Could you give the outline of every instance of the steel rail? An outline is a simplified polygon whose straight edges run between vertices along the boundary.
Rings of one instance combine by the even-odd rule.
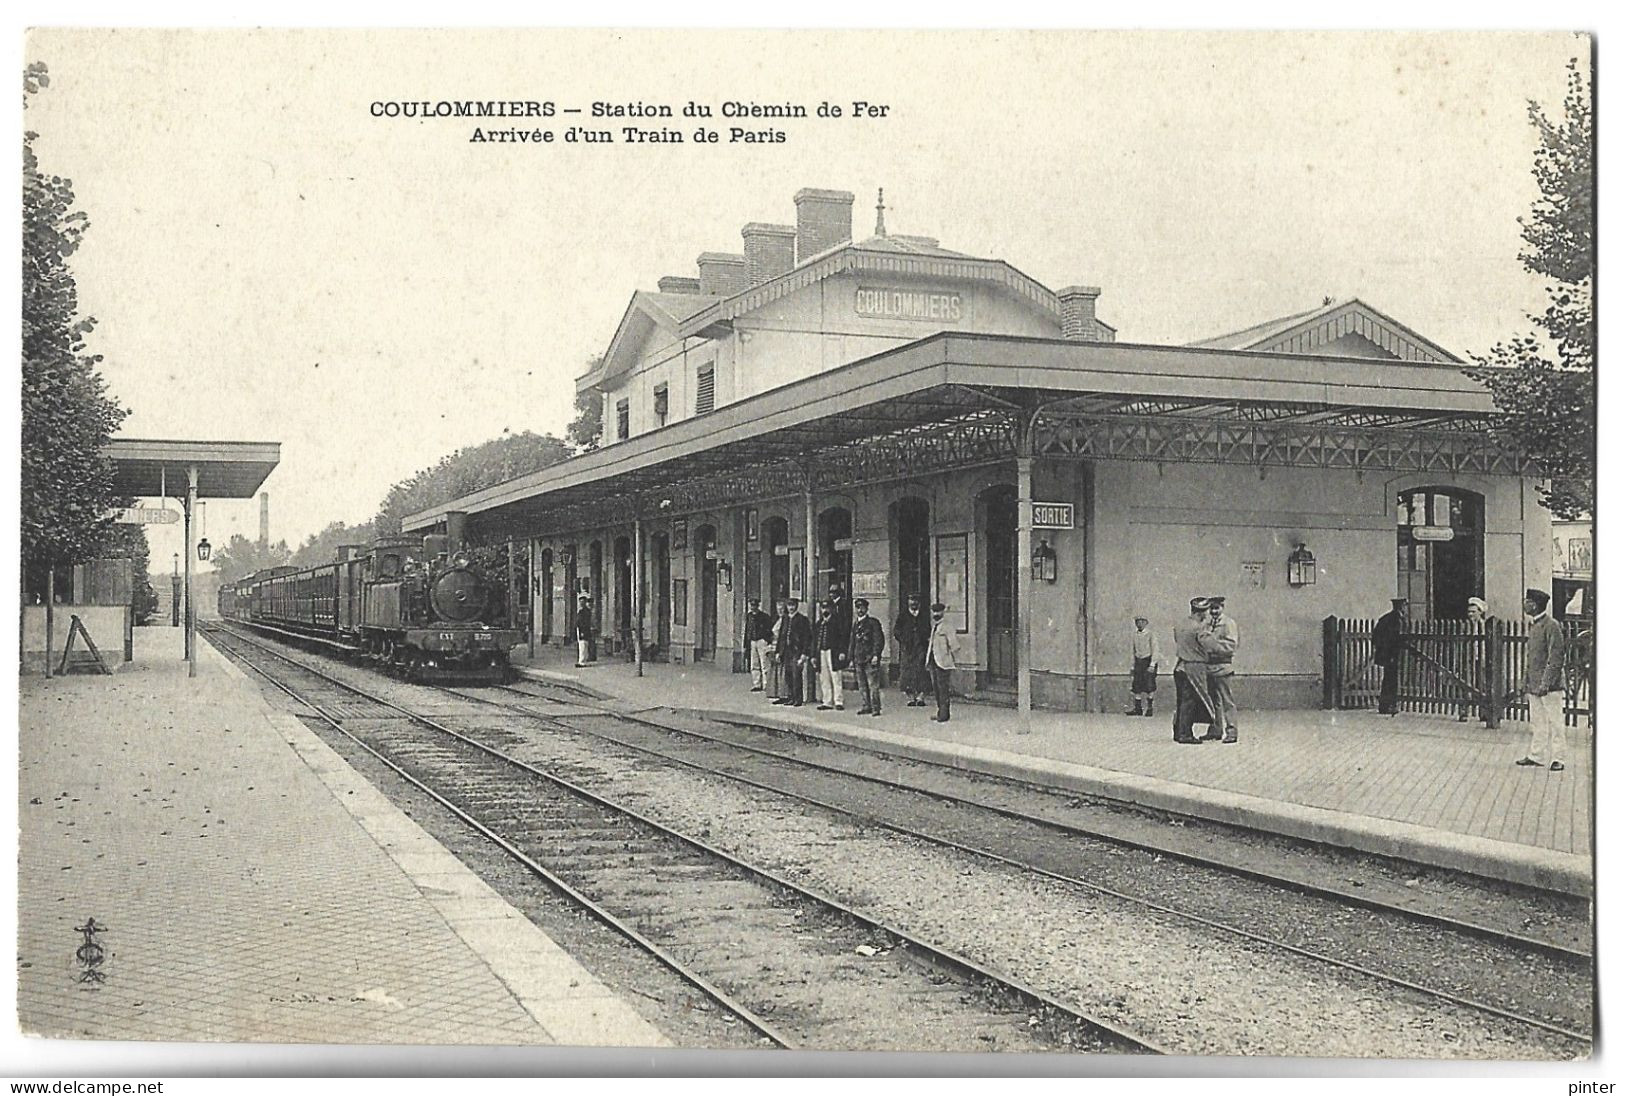
[[[643,814],[470,737],[431,718],[388,701],[228,629],[221,628],[237,640],[260,649],[342,689],[393,711],[594,803],[622,815],[789,892],[799,895],[901,943],[909,952],[963,978],[979,980],[1007,990],[1028,1003],[1070,1019],[1135,1049],[1160,1056],[1179,1053],[1062,1001],[1010,975],[985,966],[963,954],[919,938],[853,908],[838,899],[742,859],[703,840],[681,833]],[[335,723],[335,727],[391,768],[401,770]],[[449,808],[485,833],[485,828],[448,803]],[[286,693],[308,704],[288,687],[264,675]],[[518,713],[544,722],[547,718],[531,713]],[[461,696],[450,687],[439,690]],[[707,989],[721,1001],[720,991]],[[444,804],[441,796],[423,788]],[[415,778],[407,776],[416,786],[423,787]],[[321,717],[332,723],[333,719],[324,713]],[[730,1009],[743,1008],[728,1003]]]
[[[563,684],[533,682],[544,687],[564,689],[584,698],[582,703],[611,715],[671,733],[683,734],[728,747],[899,790],[916,792],[1077,836],[1160,855],[1308,895],[1400,917],[1512,947],[1524,948],[1571,962],[1593,962],[1592,952],[1447,915],[1396,905],[1368,895],[1218,859],[1198,853],[1031,814],[1019,810],[831,764],[744,743],[738,743],[635,713],[606,708],[588,692]],[[1005,776],[974,773],[983,779],[1030,788],[1052,795],[1066,790]],[[887,760],[897,760],[894,756],[853,743],[819,738],[820,743]],[[558,705],[566,702],[503,685],[486,687]],[[771,733],[817,738],[814,732],[735,722]],[[915,764],[962,774],[930,760],[905,758]],[[458,693],[468,699],[498,703],[477,695]]]
[[[714,768],[596,730],[587,730],[556,722],[554,718],[452,689],[445,689],[453,695],[490,704],[573,733],[582,733],[672,763],[850,817],[874,826],[1117,899],[1185,921],[1358,974],[1384,984],[1412,991],[1461,1007],[1542,1030],[1589,1046],[1592,1035],[1410,980],[1151,900],[888,820],[860,810]],[[801,759],[722,740],[697,732],[636,719],[665,733],[685,735],[717,745],[802,764]],[[878,778],[872,778],[808,761],[806,766],[814,768],[975,807],[984,805]],[[988,807],[994,811],[1044,825],[1052,824],[1007,810]]]
[[[345,728],[339,718],[237,652],[239,658],[268,682],[303,705],[382,764],[395,772],[556,890],[588,911],[590,915],[650,954],[686,982],[694,986],[779,1047],[795,1050],[797,1043],[696,972],[689,970],[678,958],[563,879]],[[364,698],[409,715],[396,706],[350,686],[262,644],[223,627],[219,629],[245,645],[252,646]]]

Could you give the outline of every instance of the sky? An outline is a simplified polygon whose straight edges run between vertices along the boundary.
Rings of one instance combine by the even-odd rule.
[[[391,484],[460,447],[524,429],[561,434],[573,413],[574,379],[608,343],[633,290],[692,269],[700,251],[738,251],[744,222],[794,222],[793,193],[809,185],[855,192],[854,234],[868,236],[879,186],[890,232],[937,236],[947,248],[1005,260],[1048,286],[1101,285],[1100,314],[1125,342],[1186,343],[1354,295],[1463,356],[1528,329],[1526,314],[1544,308],[1542,285],[1519,267],[1518,219],[1534,200],[1528,99],[1560,111],[1566,60],[1587,55],[1588,42],[1569,34],[980,32],[33,30],[24,53],[50,67],[51,85],[25,112],[44,169],[71,179],[92,227],[72,263],[111,391],[130,412],[122,436],[281,441],[283,462],[269,480],[272,537],[294,544],[330,522],[368,520]],[[489,98],[534,100],[587,108],[593,102],[885,103],[886,117],[742,123],[786,131],[783,144],[728,144],[729,119],[711,118],[723,144],[470,144],[470,120],[374,118],[373,102]],[[216,543],[257,532],[256,502],[211,503],[204,532]],[[179,546],[175,529],[150,528],[155,566]],[[578,114],[533,121],[560,134],[571,123],[619,127]]]

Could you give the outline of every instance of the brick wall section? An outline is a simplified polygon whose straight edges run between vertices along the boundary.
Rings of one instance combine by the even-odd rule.
[[[760,285],[793,269],[795,262],[796,228],[789,226],[752,222],[744,226],[741,233],[749,286]]]
[[[1100,287],[1086,286],[1073,286],[1059,290],[1057,294],[1062,310],[1062,334],[1064,338],[1085,341],[1105,341],[1104,332],[1096,323],[1096,304],[1101,292]]]
[[[709,295],[730,296],[750,287],[747,262],[743,255],[711,252],[705,252],[698,256],[696,263],[699,273],[700,292]]]
[[[805,188],[798,191],[794,197],[796,208],[796,262],[800,263],[813,256],[850,241],[852,237],[852,210],[854,196],[851,192]]]

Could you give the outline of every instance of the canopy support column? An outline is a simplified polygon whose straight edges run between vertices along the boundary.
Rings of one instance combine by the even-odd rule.
[[[196,612],[193,593],[193,555],[194,551],[192,518],[197,502],[198,480],[198,467],[194,464],[188,466],[188,482],[185,509],[185,612],[186,616],[185,639],[185,655],[188,662],[188,678],[197,677],[196,637]]]
[[[643,636],[644,600],[643,524],[640,512],[634,514],[633,529],[633,640],[634,644],[636,676],[644,677],[644,641]]]
[[[1017,475],[1017,542],[1015,567],[1017,592],[1017,647],[1016,651],[1017,705],[1023,733],[1029,730],[1032,705],[1031,656],[1031,619],[1034,611],[1032,581],[1032,458],[1029,454],[1016,457]]]

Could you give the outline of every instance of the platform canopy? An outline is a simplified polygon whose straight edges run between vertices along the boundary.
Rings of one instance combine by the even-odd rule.
[[[1500,447],[1490,431],[1498,412],[1487,390],[1451,363],[983,335],[939,334],[718,408],[405,518],[404,531],[423,531],[443,524],[449,511],[465,512],[475,540],[519,536],[732,503],[992,463],[1023,454],[1053,460],[1125,460],[1384,471],[1533,475],[1537,470],[1526,456]]]
[[[110,441],[103,451],[114,463],[114,490],[121,495],[142,498],[176,497],[186,492],[189,468],[197,469],[199,499],[229,499],[252,498],[280,461],[280,442],[154,440],[121,438]]]

